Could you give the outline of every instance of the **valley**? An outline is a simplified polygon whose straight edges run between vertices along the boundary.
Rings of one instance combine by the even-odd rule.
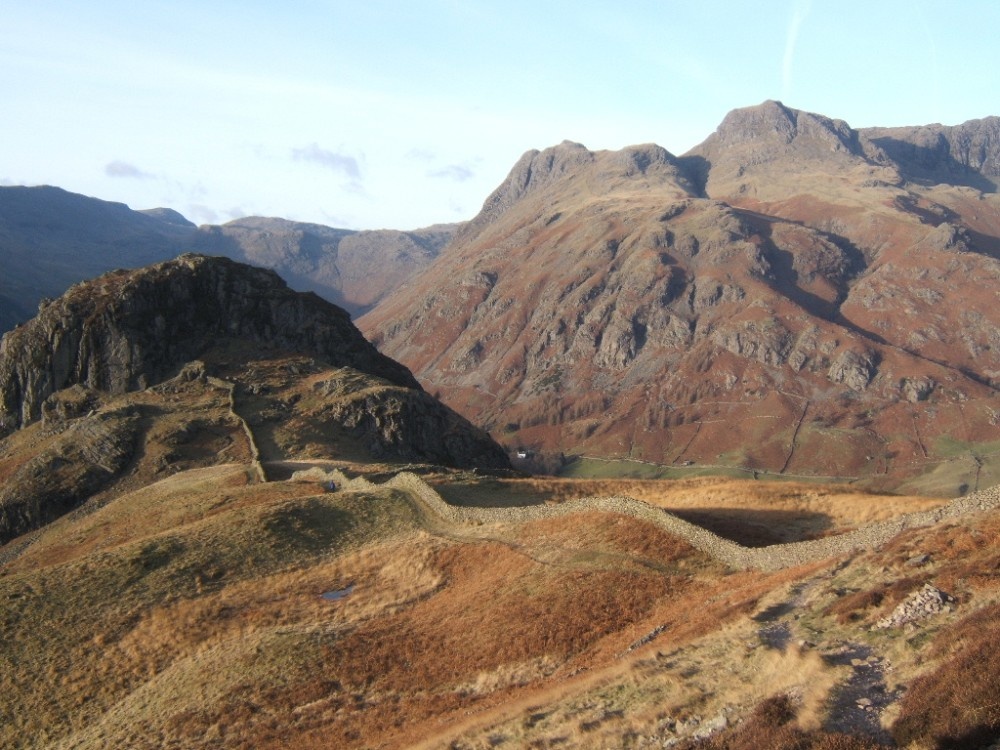
[[[600,152],[570,141],[525,153],[471,221],[408,231],[356,231],[259,216],[199,228],[169,209],[140,211],[51,188],[0,188],[0,603],[0,747],[33,750],[120,748],[628,748],[844,750],[992,747],[1000,735],[1000,433],[1000,200],[1000,119],[913,128],[862,128],[770,101],[732,111],[705,141],[679,157],[652,143]]]

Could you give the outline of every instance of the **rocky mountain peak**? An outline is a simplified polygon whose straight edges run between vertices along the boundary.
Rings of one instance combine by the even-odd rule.
[[[788,145],[801,140],[824,144],[832,150],[842,150],[861,155],[857,134],[846,122],[790,108],[778,101],[769,100],[754,107],[746,107],[734,110],[727,115],[712,137],[720,144],[731,146],[748,143]]]
[[[757,105],[731,111],[713,134],[682,157],[681,162],[687,165],[705,195],[716,198],[730,198],[752,189],[758,196],[774,180],[805,172],[841,172],[858,168],[872,170],[891,166],[891,160],[881,148],[842,120],[790,108],[778,101],[769,100]],[[882,175],[882,179],[891,182],[897,178],[893,175]]]
[[[560,144],[541,151],[533,150],[526,152],[516,163],[503,183],[487,198],[478,216],[463,229],[462,236],[473,236],[486,226],[494,224],[512,208],[530,197],[545,196],[544,201],[551,204],[561,198],[567,198],[571,195],[592,197],[618,190],[643,190],[652,185],[667,187],[678,195],[690,196],[700,192],[689,175],[690,169],[663,147],[651,143],[632,146],[616,151],[591,151],[579,143],[564,141]]]
[[[348,366],[398,385],[421,388],[406,368],[382,355],[356,330],[345,311],[311,294],[293,293],[274,272],[242,265],[228,259],[186,254],[177,259],[134,271],[114,271],[95,280],[74,285],[59,300],[43,303],[36,318],[5,335],[0,345],[0,435],[39,419],[44,400],[52,393],[77,383],[111,393],[123,393],[159,382],[215,344],[225,340],[239,341],[254,349],[286,350],[315,357],[335,366]]]
[[[506,178],[486,200],[476,222],[480,224],[493,222],[522,197],[572,170],[593,162],[594,154],[581,144],[565,140],[560,144],[541,151],[534,149],[527,151],[515,164]]]

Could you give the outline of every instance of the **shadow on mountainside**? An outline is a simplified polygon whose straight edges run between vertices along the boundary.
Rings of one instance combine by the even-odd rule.
[[[746,547],[761,547],[820,538],[833,528],[832,520],[827,514],[798,511],[734,509],[735,508],[668,509],[673,515],[706,529],[724,538]]]
[[[901,175],[908,181],[919,184],[932,185],[946,181],[952,184],[970,187],[985,193],[997,193],[997,186],[978,171],[954,158],[949,151],[947,141],[942,138],[933,147],[918,145],[914,143],[889,136],[871,138],[872,142],[883,150],[900,168]]]

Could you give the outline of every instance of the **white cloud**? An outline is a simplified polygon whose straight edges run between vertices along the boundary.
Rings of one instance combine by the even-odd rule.
[[[810,6],[810,0],[794,0],[791,17],[786,38],[786,42],[782,65],[782,98],[786,104],[791,97],[792,91],[794,54],[800,30],[809,12]]]
[[[359,166],[356,158],[350,155],[332,151],[320,147],[316,142],[301,148],[292,149],[293,158],[297,161],[312,162],[324,168],[337,172],[343,173],[354,181],[359,181],[361,176]]]
[[[476,176],[472,169],[466,166],[458,164],[452,164],[436,170],[428,171],[427,176],[434,178],[444,178],[453,180],[457,182],[463,182],[471,179]]]
[[[134,165],[123,161],[117,160],[108,163],[105,167],[105,174],[110,177],[116,178],[137,179],[150,179],[155,176],[144,171]]]

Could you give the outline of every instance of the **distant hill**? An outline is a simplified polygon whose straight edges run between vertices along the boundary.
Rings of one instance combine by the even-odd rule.
[[[950,127],[856,130],[841,121],[767,102],[730,113],[712,136],[680,158],[653,144],[597,153],[573,142],[525,154],[467,227],[423,274],[358,321],[362,330],[451,404],[511,443],[551,451],[760,471],[857,477],[887,487],[921,474],[932,491],[953,494],[987,481],[977,443],[995,439],[1000,388],[1000,199],[997,194],[997,117]]]
[[[124,205],[81,196],[55,187],[0,187],[0,266],[4,267],[0,281],[0,333],[33,316],[40,299],[60,296],[71,284],[116,268],[133,268],[169,259],[186,249],[196,233],[196,227],[175,213],[166,214],[135,212]]]
[[[413,231],[380,230],[354,231],[274,218],[248,217],[219,226],[203,226],[198,233],[195,248],[202,253],[227,256],[250,264],[275,270],[296,289],[314,292],[343,307],[353,315],[361,314],[426,267],[439,253],[460,225],[437,225]]]
[[[53,187],[0,187],[0,262],[5,270],[0,280],[0,334],[33,317],[40,300],[59,296],[72,284],[118,268],[134,268],[166,260],[188,251],[224,256],[276,271],[298,291],[313,291],[356,315],[372,307],[432,261],[460,225],[439,225],[409,232],[389,230],[355,231],[277,219],[250,217],[219,226],[196,226],[174,210],[162,208],[135,211],[122,204],[90,198]]]

